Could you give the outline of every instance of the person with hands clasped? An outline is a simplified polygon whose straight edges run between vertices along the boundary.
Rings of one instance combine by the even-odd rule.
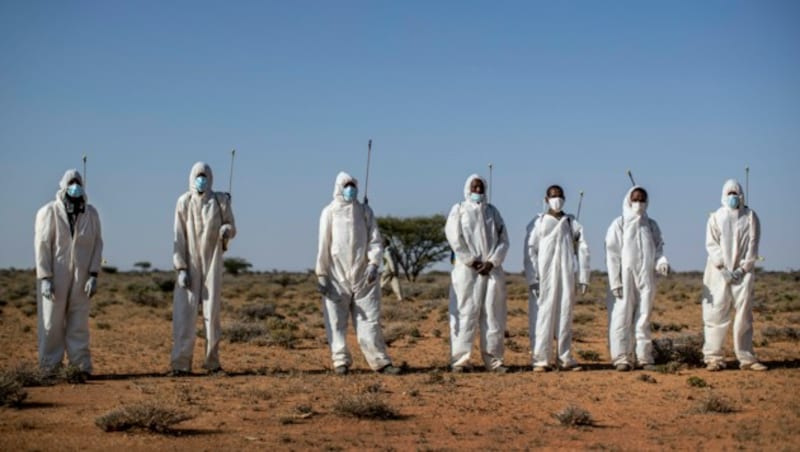
[[[470,369],[469,361],[474,337],[480,324],[480,339],[483,361],[488,370],[499,373],[506,373],[509,369],[503,365],[504,341],[507,313],[507,297],[505,275],[502,265],[508,250],[509,243],[505,224],[498,210],[486,201],[486,181],[478,175],[472,175],[467,178],[464,188],[465,200],[453,206],[446,221],[445,232],[449,244],[455,255],[455,260],[451,275],[452,280],[449,305],[451,344],[451,368],[453,372],[464,372]]]
[[[717,371],[724,368],[722,348],[727,329],[733,319],[733,345],[741,370],[766,371],[767,367],[756,360],[753,347],[753,294],[755,274],[755,264],[758,258],[758,249],[760,238],[760,222],[755,212],[746,205],[741,185],[735,179],[724,182],[722,193],[722,206],[712,213],[707,222],[706,235],[706,246],[708,257],[703,279],[704,287],[702,304],[705,341],[703,348],[704,360],[709,371]]]

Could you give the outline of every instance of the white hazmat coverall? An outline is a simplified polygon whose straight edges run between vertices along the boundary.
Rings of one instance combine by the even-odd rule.
[[[571,353],[573,311],[576,298],[576,268],[578,272],[578,283],[588,285],[590,272],[589,263],[589,249],[580,224],[572,215],[566,213],[559,219],[547,213],[543,213],[538,215],[528,227],[529,231],[526,243],[525,275],[529,286],[539,283],[539,298],[529,295],[529,333],[533,355],[533,366],[538,367],[548,367],[555,362],[552,356],[552,340],[556,338],[558,359],[563,367],[569,368],[577,365]],[[577,256],[575,247],[577,242]]]
[[[359,345],[370,368],[377,371],[391,364],[380,324],[380,287],[377,273],[382,257],[382,239],[371,208],[357,200],[345,201],[343,191],[346,184],[351,181],[357,186],[357,180],[345,172],[340,172],[337,176],[333,193],[333,201],[322,210],[320,217],[318,251],[315,270],[316,275],[327,280],[323,301],[323,311],[327,337],[331,350],[333,367],[351,367],[352,359],[346,343],[348,317],[352,318]],[[368,266],[374,266],[376,279],[368,283]]]
[[[722,206],[710,215],[706,230],[706,246],[708,257],[703,279],[704,289],[702,304],[705,336],[703,351],[705,363],[723,362],[722,345],[733,316],[733,346],[741,367],[745,367],[757,362],[753,348],[753,317],[752,310],[753,306],[754,270],[758,255],[758,248],[760,237],[760,224],[756,213],[745,205],[744,194],[740,184],[734,180],[727,180],[722,191]],[[728,207],[727,202],[728,194],[734,190],[739,196],[739,208],[735,209]],[[723,274],[726,269],[729,273],[739,271],[741,275],[740,279],[727,282]]]
[[[90,300],[85,286],[90,277],[100,271],[103,246],[99,216],[95,208],[88,203],[87,196],[83,194],[84,212],[76,214],[72,233],[65,198],[68,183],[75,178],[83,186],[81,175],[74,169],[66,172],[62,178],[56,198],[39,209],[36,216],[34,241],[37,279],[39,286],[37,291],[38,333],[38,347],[40,367],[47,372],[55,371],[61,364],[65,351],[71,364],[77,366],[84,372],[92,373],[92,365],[89,347],[89,322]],[[42,296],[41,284],[44,279],[51,281],[53,294],[50,299]]]
[[[177,271],[185,270],[188,274],[188,287],[184,288],[176,284],[173,300],[173,348],[171,358],[172,370],[191,372],[194,343],[196,335],[195,322],[201,307],[206,336],[204,368],[213,371],[220,368],[218,347],[221,335],[221,291],[223,268],[223,232],[227,231],[229,240],[237,234],[229,195],[225,193],[212,191],[213,175],[211,168],[203,162],[197,162],[192,167],[189,180],[189,190],[178,198],[175,212],[173,265]],[[203,193],[198,192],[194,184],[196,177],[203,173],[209,181]]]
[[[455,262],[451,274],[452,283],[450,297],[451,364],[453,368],[467,367],[476,331],[480,325],[480,341],[483,361],[487,369],[493,370],[503,365],[504,343],[507,315],[507,293],[505,275],[502,265],[508,250],[509,243],[505,224],[498,210],[492,205],[485,202],[476,203],[470,199],[470,189],[473,179],[480,179],[487,188],[485,180],[476,174],[467,178],[464,188],[465,201],[455,204],[450,211],[445,228],[446,237],[455,255]],[[480,275],[471,265],[476,261],[493,263],[493,267],[488,275]]]
[[[666,271],[669,263],[663,253],[663,240],[658,224],[645,213],[638,215],[632,209],[631,194],[639,186],[630,188],[623,201],[623,215],[615,219],[608,229],[605,240],[607,269],[609,282],[609,290],[621,289],[623,298],[617,299],[609,292],[608,302],[609,308],[609,337],[611,358],[614,365],[626,364],[633,365],[635,357],[639,365],[653,364],[652,346],[650,322],[656,288],[656,267]]]

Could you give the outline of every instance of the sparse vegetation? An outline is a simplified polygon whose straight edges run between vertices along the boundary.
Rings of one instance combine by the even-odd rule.
[[[579,350],[577,353],[580,358],[586,361],[588,361],[595,362],[600,361],[600,354],[597,352],[593,350]]]
[[[800,328],[790,327],[781,327],[769,326],[762,329],[762,336],[772,341],[795,341],[800,340]]]
[[[23,389],[23,385],[11,374],[4,372],[0,376],[0,406],[4,406],[19,407],[27,397],[27,392]]]
[[[686,335],[674,337],[669,337],[657,339],[653,341],[653,353],[656,364],[665,364],[674,363],[691,367],[701,366],[703,363],[703,355],[702,351],[703,339],[702,333],[695,335]]]
[[[732,403],[726,399],[716,395],[712,394],[700,402],[697,410],[699,413],[718,413],[725,414],[735,412],[736,409]]]
[[[362,419],[383,420],[389,420],[398,419],[400,416],[398,411],[386,403],[383,395],[378,392],[372,391],[358,391],[354,393],[348,393],[340,395],[334,403],[333,408],[334,412],[342,416],[351,417]]]
[[[87,373],[83,371],[77,366],[71,364],[66,366],[62,370],[62,377],[67,383],[74,384],[82,384],[86,383],[88,377]]]
[[[570,405],[558,412],[553,414],[553,415],[559,422],[562,426],[571,427],[594,427],[596,424],[590,413],[586,410],[576,405]]]
[[[130,405],[126,405],[111,411],[95,419],[95,424],[105,432],[125,431],[133,429],[138,429],[151,432],[166,434],[174,432],[173,425],[193,418],[192,415],[173,408],[164,406],[151,402],[147,402]]]
[[[709,386],[707,382],[703,379],[699,377],[695,376],[690,376],[687,380],[687,384],[692,387],[701,388],[705,388]]]

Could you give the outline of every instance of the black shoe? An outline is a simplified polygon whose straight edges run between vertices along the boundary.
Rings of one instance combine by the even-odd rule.
[[[207,373],[208,376],[221,377],[227,377],[228,373],[221,367],[218,367],[213,369],[209,369]]]
[[[377,372],[386,375],[399,375],[402,373],[402,369],[400,367],[396,367],[391,364],[387,364],[387,365],[377,370]]]
[[[336,366],[334,369],[334,373],[337,375],[344,376],[348,374],[350,369],[346,366],[342,365],[343,366]]]
[[[191,375],[191,372],[186,370],[172,369],[166,373],[167,378],[168,377],[185,377]]]
[[[504,374],[509,373],[510,369],[508,367],[501,365],[491,369],[491,372],[499,374]]]

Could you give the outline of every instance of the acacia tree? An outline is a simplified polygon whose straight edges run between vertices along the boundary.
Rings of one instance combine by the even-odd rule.
[[[226,271],[230,274],[235,276],[241,273],[246,271],[253,266],[252,264],[243,258],[237,257],[231,257],[223,259],[223,265]]]
[[[141,269],[141,271],[145,272],[149,270],[151,266],[151,263],[147,261],[140,261],[135,263],[134,262],[134,267],[137,267]]]
[[[395,261],[409,281],[415,281],[418,275],[425,269],[449,256],[450,250],[444,231],[446,219],[444,215],[438,214],[431,216],[422,216],[403,218],[389,216],[377,218],[378,225],[383,237],[388,239],[393,248]]]

